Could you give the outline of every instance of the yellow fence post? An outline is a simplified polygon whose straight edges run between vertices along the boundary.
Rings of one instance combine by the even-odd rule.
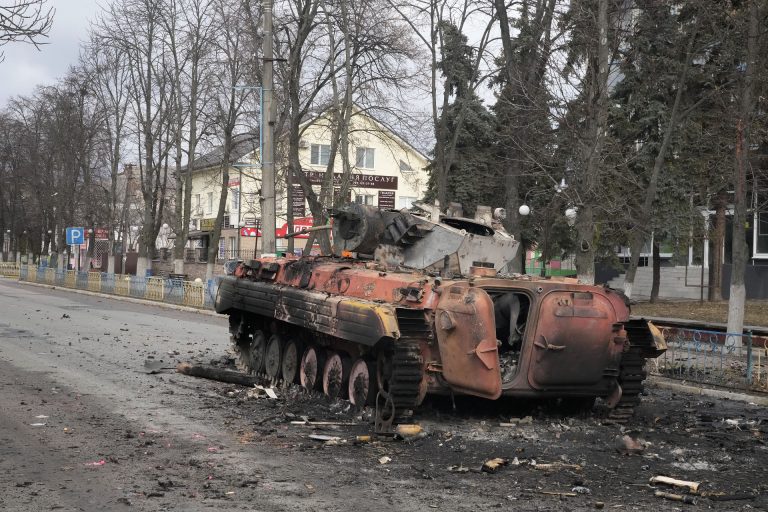
[[[124,296],[128,296],[130,293],[130,276],[120,274],[115,276],[114,293],[118,295]]]
[[[101,292],[101,273],[97,272],[88,272],[88,287],[89,291],[96,292]]]
[[[161,301],[164,299],[164,285],[165,281],[163,278],[151,277],[147,277],[146,280],[146,285],[145,298],[147,299]]]
[[[184,281],[183,284],[183,304],[187,306],[197,307],[201,307],[204,305],[205,293],[205,289],[203,283]]]

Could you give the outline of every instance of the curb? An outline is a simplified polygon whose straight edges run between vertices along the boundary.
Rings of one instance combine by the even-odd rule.
[[[761,395],[751,394],[715,388],[702,387],[702,385],[686,384],[663,377],[653,376],[647,380],[651,387],[655,387],[683,393],[709,397],[726,399],[763,406],[768,406],[768,395]]]
[[[18,280],[17,282],[24,285],[59,290],[97,297],[139,304],[156,306],[167,309],[201,314],[209,316],[218,317],[222,316],[212,310],[204,309],[149,300],[95,292],[58,286]]]

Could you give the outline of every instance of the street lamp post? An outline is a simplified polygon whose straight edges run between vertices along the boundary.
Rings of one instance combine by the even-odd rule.
[[[546,213],[546,220],[541,224],[548,227],[542,229],[545,232],[544,237],[542,253],[542,258],[541,277],[546,276],[546,261],[543,256],[548,252],[549,236],[548,222],[551,218],[549,212],[556,207],[550,203],[550,207],[545,209]],[[564,211],[564,215],[569,225],[572,226],[577,216],[578,208],[569,205]],[[527,217],[532,213],[532,209],[527,203],[528,196],[531,191],[529,190],[524,199],[523,204],[519,207],[518,212],[522,217]],[[554,185],[555,197],[559,197],[569,186],[563,177],[560,182]]]
[[[262,174],[262,209],[261,213],[262,221],[262,235],[263,251],[269,253],[276,253],[276,233],[275,175],[274,162],[274,123],[273,88],[274,84],[273,69],[274,60],[273,43],[273,0],[263,0],[264,27],[263,34],[263,69],[262,73],[263,83],[263,109],[266,114],[266,122],[261,124],[264,132],[263,139]]]
[[[242,231],[246,224],[244,220],[245,219],[239,219],[239,223],[238,224],[239,226],[237,240],[237,254],[235,259],[240,259],[241,253],[241,241]]]
[[[27,234],[27,230],[22,230],[22,241],[20,253],[25,253],[27,258],[27,265],[31,264],[31,253],[29,245],[29,238]]]

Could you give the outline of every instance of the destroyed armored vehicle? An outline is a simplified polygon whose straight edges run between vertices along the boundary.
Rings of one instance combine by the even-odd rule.
[[[474,219],[464,218],[457,204],[443,213],[436,207],[418,203],[412,210],[386,211],[358,204],[349,204],[332,214],[333,256],[265,257],[241,263],[221,282],[215,302],[216,312],[229,315],[231,339],[243,369],[273,379],[299,383],[309,389],[319,389],[331,397],[346,397],[357,406],[376,403],[381,418],[419,407],[427,394],[471,395],[491,400],[501,397],[552,397],[586,403],[602,396],[618,421],[630,415],[642,389],[644,360],[659,356],[666,348],[659,331],[645,321],[630,320],[626,297],[612,289],[578,284],[575,279],[540,278],[510,273],[509,264],[518,257],[519,243],[501,227],[504,210],[478,206]]]

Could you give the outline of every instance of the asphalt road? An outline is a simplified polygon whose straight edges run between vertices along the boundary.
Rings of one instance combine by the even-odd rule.
[[[392,510],[591,510],[602,507],[619,510],[677,510],[687,505],[661,500],[647,484],[649,476],[660,474],[703,482],[704,489],[725,495],[727,502],[698,497],[701,506],[723,510],[766,509],[768,454],[765,439],[768,414],[759,406],[679,395],[654,389],[631,424],[621,427],[604,425],[595,416],[563,417],[541,409],[520,413],[506,405],[478,411],[460,401],[458,414],[446,402],[431,402],[417,418],[429,435],[414,442],[354,444],[355,435],[369,433],[369,424],[345,402],[330,403],[294,389],[278,389],[279,399],[248,398],[246,389],[166,372],[150,376],[142,367],[147,358],[173,365],[182,361],[208,362],[225,356],[228,344],[225,318],[27,285],[0,278],[0,510],[18,511],[41,510],[365,510],[373,508]],[[314,431],[340,438],[327,445],[307,438],[313,429],[289,423],[303,416],[355,425],[322,427]],[[616,450],[616,436],[626,435],[649,442],[641,455],[629,456]],[[493,475],[479,471],[481,464],[492,457],[503,457],[511,463]],[[516,427],[498,427],[499,421],[530,413],[534,418]],[[551,471],[538,471],[534,461],[556,464]]]

